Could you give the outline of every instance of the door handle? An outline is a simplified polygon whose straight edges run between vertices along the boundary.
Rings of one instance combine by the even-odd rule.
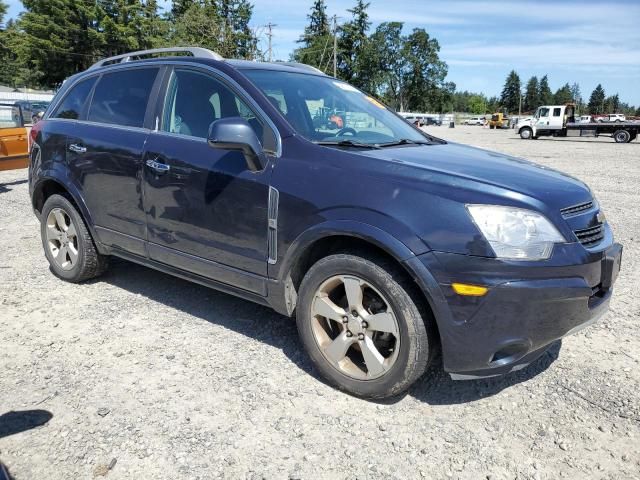
[[[146,161],[146,165],[153,170],[158,174],[162,174],[166,173],[170,170],[170,166],[166,164],[158,162],[155,160],[151,160],[151,159]]]
[[[70,144],[68,148],[71,151],[77,153],[86,153],[87,149],[86,147],[76,144]]]

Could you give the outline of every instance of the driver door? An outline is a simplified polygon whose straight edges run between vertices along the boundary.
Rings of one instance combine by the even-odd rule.
[[[244,116],[262,139],[263,124],[231,86],[208,71],[195,68],[175,67],[168,78],[164,103],[159,112],[159,129],[149,136],[144,157],[144,203],[147,216],[149,255],[151,259],[224,283],[266,296],[268,216],[267,212],[271,167],[270,163],[263,171],[250,172],[242,152],[211,148],[206,141],[210,124],[219,118]]]

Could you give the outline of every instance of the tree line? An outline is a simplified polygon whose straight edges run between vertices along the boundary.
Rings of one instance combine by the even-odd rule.
[[[227,57],[252,59],[260,57],[256,32],[249,27],[253,6],[248,0],[175,0],[170,11],[161,15],[157,0],[22,0],[24,11],[17,20],[3,22],[8,6],[0,0],[0,64],[4,65],[0,72],[0,84],[18,87],[56,88],[69,76],[85,69],[101,58],[135,50],[182,45],[202,46],[214,50]]]
[[[259,29],[250,26],[254,6],[248,0],[174,0],[169,11],[162,14],[156,0],[22,0],[24,11],[17,20],[4,21],[7,11],[7,4],[0,1],[0,84],[17,87],[56,88],[69,76],[85,69],[101,58],[135,50],[183,45],[200,46],[219,52],[223,57],[262,60],[269,55],[259,47]],[[531,112],[543,104],[577,103],[581,112],[640,114],[634,108],[620,100],[618,95],[606,96],[602,86],[598,85],[587,102],[583,102],[579,85],[566,83],[553,94],[546,75],[530,77],[523,90],[519,75],[514,70],[509,73],[500,96],[488,97],[481,93],[457,91],[454,83],[447,80],[448,66],[439,56],[440,44],[424,28],[416,28],[407,33],[402,22],[383,22],[372,31],[368,13],[370,3],[360,0],[349,10],[350,18],[340,22],[328,15],[325,0],[313,0],[306,25],[290,60],[312,65],[327,73],[349,82],[373,95],[398,110],[433,112],[455,111],[482,114],[503,110],[510,113]]]
[[[584,114],[592,114],[623,113],[627,115],[640,115],[640,109],[621,101],[618,94],[606,96],[605,91],[601,84],[597,85],[586,102],[582,96],[580,87],[578,83],[565,83],[553,93],[550,87],[547,75],[542,76],[539,81],[537,76],[532,76],[527,82],[523,90],[521,86],[521,81],[518,74],[513,70],[507,76],[501,95],[498,108],[509,113],[516,113],[520,112],[533,113],[540,105],[560,105],[568,103],[575,103],[579,113]]]

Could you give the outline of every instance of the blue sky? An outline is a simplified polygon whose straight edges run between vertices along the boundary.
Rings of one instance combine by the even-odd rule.
[[[587,98],[597,83],[602,83],[607,94],[619,93],[622,100],[640,107],[640,1],[632,0],[489,0],[485,1],[461,0],[371,0],[369,12],[373,27],[384,21],[404,21],[406,33],[417,27],[424,28],[440,42],[442,59],[449,65],[448,80],[455,82],[459,90],[481,91],[490,96],[499,94],[509,70],[516,69],[524,83],[531,75],[548,75],[553,91],[565,83],[577,81],[581,86],[583,97]],[[312,0],[254,0],[253,26],[259,29],[270,21],[278,25],[273,32],[275,58],[287,60],[306,23]],[[329,15],[336,14],[342,22],[350,17],[347,11],[356,1],[327,0]],[[9,0],[11,17],[15,17],[23,8],[19,0]],[[168,6],[171,1],[159,0],[161,5]]]

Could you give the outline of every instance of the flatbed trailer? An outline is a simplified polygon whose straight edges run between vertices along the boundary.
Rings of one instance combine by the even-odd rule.
[[[575,107],[572,103],[566,105],[544,106],[538,108],[534,116],[519,123],[518,127],[518,133],[522,139],[536,139],[543,136],[565,137],[570,136],[592,137],[607,136],[612,137],[616,143],[628,143],[634,141],[640,132],[640,122],[627,121],[578,123],[574,121],[575,117]]]

